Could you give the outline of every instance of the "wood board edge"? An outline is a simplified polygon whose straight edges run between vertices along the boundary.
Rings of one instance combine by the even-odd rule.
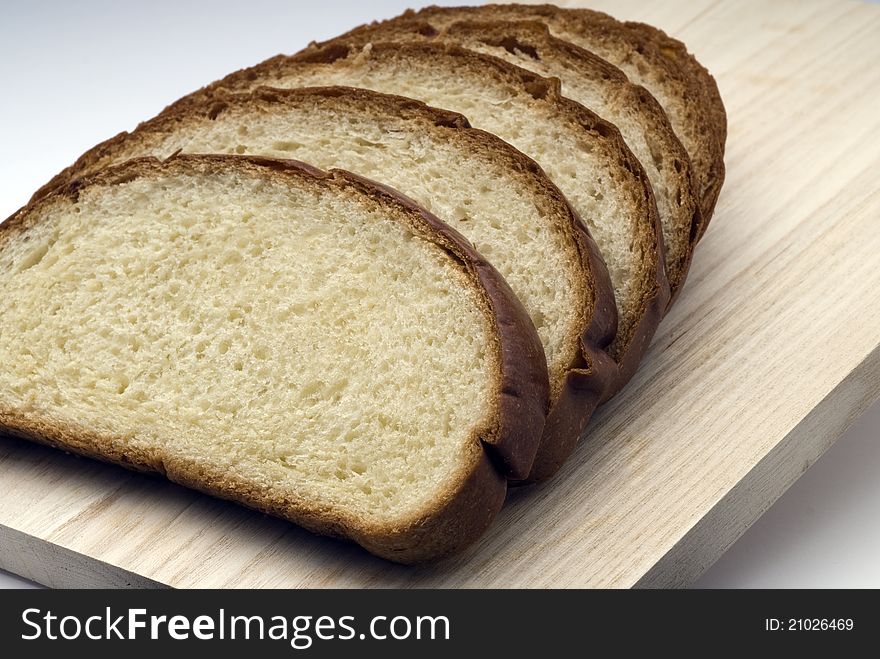
[[[691,528],[686,534],[632,585],[636,588],[678,588],[690,586],[730,548],[846,431],[880,396],[880,346],[878,346],[816,406],[701,518]]]
[[[169,588],[167,585],[123,568],[80,553],[5,525],[0,525],[0,568],[34,582],[52,588]]]

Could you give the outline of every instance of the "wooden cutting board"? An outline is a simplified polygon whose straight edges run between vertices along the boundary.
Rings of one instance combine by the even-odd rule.
[[[496,524],[478,545],[461,557],[432,568],[409,569],[387,564],[352,547],[158,480],[10,439],[0,439],[0,567],[49,585],[168,585],[182,587],[439,586],[552,587],[684,585],[696,578],[809,466],[880,393],[880,7],[846,0],[667,1],[652,3],[593,0],[589,6],[658,25],[686,42],[716,76],[729,113],[728,175],[711,228],[701,244],[684,295],[662,325],[642,370],[624,392],[599,413],[588,439],[553,482],[514,491]]]

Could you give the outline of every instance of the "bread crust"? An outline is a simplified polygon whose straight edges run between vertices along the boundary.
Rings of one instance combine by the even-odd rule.
[[[673,130],[665,111],[646,88],[631,83],[623,71],[589,51],[576,45],[553,36],[546,24],[536,21],[473,20],[456,22],[442,29],[435,29],[427,20],[413,19],[378,23],[358,30],[342,39],[347,43],[366,43],[372,41],[409,41],[444,42],[468,48],[475,43],[504,49],[519,56],[518,66],[542,75],[548,75],[532,68],[532,61],[561,63],[569,69],[574,69],[581,78],[602,85],[606,94],[614,96],[641,125],[652,154],[663,154],[667,166],[662,178],[673,190],[672,216],[662,220],[668,232],[675,237],[675,248],[666,241],[666,273],[671,289],[670,307],[675,300],[686,278],[702,223],[699,198],[695,191],[690,157]],[[325,47],[337,40],[331,40],[315,47]]]
[[[713,214],[726,174],[724,159],[727,135],[727,114],[715,79],[708,71],[688,50],[684,43],[671,37],[661,29],[643,23],[630,21],[622,23],[630,33],[638,36],[654,46],[653,50],[647,51],[647,57],[651,58],[652,63],[659,63],[658,56],[666,65],[663,70],[680,72],[687,89],[687,95],[694,94],[699,98],[705,122],[711,129],[713,139],[707,147],[709,154],[708,170],[702,178],[702,206],[705,217],[700,227],[699,238],[704,234]]]
[[[140,471],[158,473],[177,483],[286,519],[316,532],[353,540],[377,555],[403,564],[436,560],[459,551],[476,540],[492,522],[504,500],[508,477],[527,474],[540,439],[548,405],[549,389],[542,345],[527,315],[500,275],[479,255],[461,235],[399,193],[342,170],[324,172],[299,162],[239,156],[179,155],[163,162],[153,158],[138,158],[62,185],[23,208],[0,226],[0,250],[39,219],[38,208],[62,198],[75,199],[83,188],[113,185],[162,172],[214,172],[235,168],[282,180],[294,176],[316,185],[355,188],[425,238],[446,251],[455,260],[480,297],[494,333],[493,341],[498,367],[494,398],[482,423],[475,430],[465,449],[468,453],[468,467],[428,506],[404,518],[371,524],[348,511],[306,501],[295,493],[272,490],[236,477],[215,466],[186,460],[162,451],[136,448],[117,437],[106,436],[71,424],[61,424],[0,405],[0,431],[65,450]]]
[[[552,399],[548,422],[535,459],[535,466],[524,480],[536,480],[549,477],[573,449],[600,399],[616,378],[618,367],[606,352],[616,333],[617,323],[616,308],[607,271],[594,242],[577,215],[565,198],[534,161],[493,135],[471,127],[464,115],[430,107],[418,101],[362,89],[342,87],[283,89],[260,88],[253,92],[208,98],[193,96],[180,101],[157,117],[141,124],[133,133],[123,133],[93,148],[41,189],[36,198],[63,183],[94,169],[138,154],[138,147],[130,148],[143,136],[172,133],[178,127],[199,118],[219,116],[233,106],[250,112],[269,111],[275,106],[295,105],[313,101],[334,105],[337,100],[345,98],[367,112],[377,107],[390,116],[423,120],[443,129],[445,142],[460,143],[463,153],[482,151],[491,154],[494,160],[510,164],[511,176],[517,176],[520,185],[529,186],[559,215],[576,248],[581,266],[578,275],[585,291],[579,329],[569,338],[571,359],[562,382],[551,382]]]
[[[628,60],[639,62],[663,75],[664,83],[686,107],[688,123],[699,133],[699,153],[691,152],[699,192],[702,222],[698,231],[699,238],[703,235],[712,216],[725,176],[724,154],[727,130],[726,114],[716,82],[706,69],[688,52],[684,44],[656,28],[641,23],[620,21],[602,12],[583,8],[562,8],[549,4],[488,4],[475,7],[445,7],[431,6],[417,11],[409,10],[383,24],[417,19],[447,23],[463,20],[538,20],[546,23],[555,35],[563,28],[566,32],[582,34],[589,43],[617,53],[619,61]],[[373,29],[382,23],[375,23],[356,28],[340,38],[356,37],[360,31]],[[595,49],[582,42],[590,51]]]

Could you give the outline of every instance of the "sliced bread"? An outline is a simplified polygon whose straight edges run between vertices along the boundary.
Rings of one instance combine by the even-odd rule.
[[[372,177],[396,188],[461,232],[504,277],[528,312],[542,340],[550,372],[551,412],[530,478],[550,476],[572,450],[616,367],[605,351],[615,336],[615,307],[608,277],[594,244],[561,193],[534,162],[495,136],[469,127],[464,116],[431,108],[417,101],[362,89],[340,88],[262,89],[249,93],[228,95],[224,101],[184,104],[92,149],[46,187],[134,157],[149,155],[165,158],[176,152],[245,154],[303,160],[325,169],[337,167]]]
[[[235,73],[175,103],[168,111],[210,99],[221,100],[224,94],[267,86],[284,88],[323,85],[348,85],[414,98],[434,106],[464,114],[473,126],[495,134],[535,160],[557,185],[586,224],[597,243],[609,271],[618,311],[617,335],[607,350],[618,365],[616,376],[604,396],[609,397],[631,378],[650,342],[669,300],[669,287],[665,276],[661,230],[651,187],[644,170],[626,146],[618,130],[587,109],[561,95],[558,80],[539,76],[502,60],[453,45],[429,43],[375,43],[364,47],[335,43],[326,47],[312,47],[292,57],[278,56],[253,67]]]
[[[288,519],[321,533],[350,538],[380,556],[405,563],[435,559],[465,547],[485,530],[503,503],[508,478],[527,473],[540,438],[548,402],[548,383],[541,344],[524,310],[501,278],[460,235],[399,194],[342,171],[324,173],[297,163],[226,156],[179,156],[164,162],[140,158],[63,186],[21,210],[0,227],[0,430],[140,470],[159,472],[174,481]]]
[[[702,222],[700,229],[701,236],[712,215],[725,176],[724,153],[727,129],[726,113],[714,78],[687,50],[686,46],[657,28],[639,23],[619,21],[604,13],[583,8],[560,8],[553,5],[509,4],[489,4],[473,7],[428,7],[416,12],[409,10],[395,21],[408,21],[414,18],[427,21],[437,30],[463,20],[534,20],[544,22],[554,35],[591,51],[623,70],[632,82],[648,89],[664,108],[677,135],[690,155],[701,200]],[[365,26],[358,30],[371,29],[375,26]]]
[[[552,36],[544,23],[495,21],[454,23],[444,30],[433,30],[427,21],[415,20],[381,23],[360,35],[369,40],[382,41],[431,40],[457,44],[466,48],[498,57],[545,77],[557,77],[561,81],[563,95],[585,106],[619,129],[629,147],[645,169],[654,192],[663,231],[666,271],[674,299],[685,279],[700,226],[699,200],[694,190],[689,157],[673,130],[663,109],[647,90],[631,83],[620,69],[580,47]]]

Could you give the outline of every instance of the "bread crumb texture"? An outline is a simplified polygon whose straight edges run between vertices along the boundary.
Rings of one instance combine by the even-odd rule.
[[[287,182],[231,170],[204,176],[161,173],[115,185],[83,187],[77,200],[56,195],[40,205],[28,227],[0,238],[0,409],[14,409],[46,423],[86,428],[127,448],[220,467],[237,478],[329,508],[344,508],[366,522],[402,518],[426,506],[472,459],[472,432],[485,421],[498,373],[493,331],[479,292],[452,257],[390,216],[387,208],[352,190]]]
[[[549,81],[530,87],[511,72],[487,68],[488,60],[421,46],[423,52],[415,58],[411,49],[383,44],[381,48],[369,47],[329,64],[291,61],[275,67],[262,66],[235,78],[236,90],[253,89],[261,85],[282,88],[329,85],[351,85],[412,98],[465,115],[475,127],[493,133],[535,160],[564,194],[582,218],[599,247],[610,276],[619,315],[620,336],[628,336],[640,319],[646,264],[642,189],[632,184],[632,174],[624,170],[619,162],[611,162],[601,137],[588,132],[572,114],[571,109],[557,102]]]
[[[555,393],[559,393],[568,366],[576,359],[589,293],[585,288],[582,259],[572,233],[571,220],[562,200],[536,188],[534,172],[526,170],[504,146],[467,131],[437,125],[422,112],[401,106],[394,98],[364,95],[357,97],[306,95],[273,101],[253,97],[230,102],[216,112],[190,114],[185,121],[135,133],[118,153],[97,161],[95,168],[141,154],[165,158],[176,152],[242,154],[301,160],[325,169],[338,167],[367,176],[398,189],[462,233],[503,276],[526,309],[543,342]]]

